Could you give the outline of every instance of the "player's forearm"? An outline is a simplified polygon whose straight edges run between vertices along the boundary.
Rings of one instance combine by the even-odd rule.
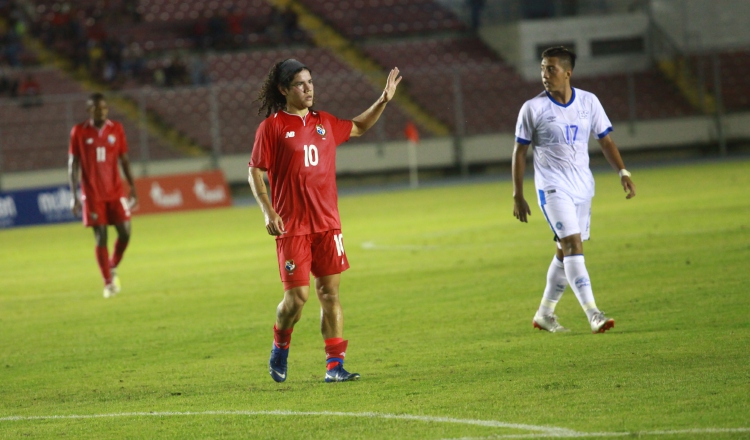
[[[251,168],[248,180],[255,199],[263,212],[266,213],[273,209],[263,177],[262,171],[256,168]]]
[[[387,103],[382,96],[375,103],[361,114],[352,120],[353,124],[357,127],[357,132],[351,133],[355,136],[360,136],[372,127],[378,120],[382,114],[387,104]]]
[[[603,154],[610,165],[617,171],[625,169],[624,161],[622,159],[618,149],[614,141],[608,136],[601,140],[600,141],[600,146],[602,150]]]
[[[526,165],[526,154],[528,146],[516,143],[513,153],[512,162],[513,198],[523,198],[523,183]]]
[[[130,165],[129,158],[126,156],[121,156],[121,163],[124,175],[130,187],[131,195],[135,195],[136,189],[134,180]]]
[[[68,181],[71,193],[73,194],[74,200],[77,196],[78,181],[79,169],[79,164],[76,158],[71,155],[68,162]]]

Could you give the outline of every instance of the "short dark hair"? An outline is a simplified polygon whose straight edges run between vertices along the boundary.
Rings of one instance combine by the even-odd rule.
[[[556,46],[546,49],[542,54],[542,58],[552,58],[552,57],[561,59],[564,62],[568,63],[572,71],[575,68],[576,54],[570,50],[563,46]]]
[[[98,102],[105,100],[105,98],[103,94],[99,92],[95,92],[90,95],[87,101],[87,106],[90,105],[94,105]]]

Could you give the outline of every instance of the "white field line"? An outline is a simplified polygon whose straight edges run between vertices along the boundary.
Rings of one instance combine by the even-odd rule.
[[[361,248],[365,250],[382,251],[430,251],[456,249],[494,248],[498,247],[498,243],[468,244],[440,245],[415,245],[410,244],[398,245],[378,244],[373,241],[369,241],[361,243]]]
[[[576,438],[599,437],[650,436],[659,435],[704,434],[750,433],[750,428],[716,428],[673,430],[638,431],[630,432],[582,432],[556,427],[510,423],[500,421],[428,416],[366,412],[358,413],[319,411],[291,411],[275,410],[273,411],[246,411],[150,412],[134,412],[101,414],[30,416],[10,416],[0,417],[0,422],[46,420],[70,420],[139,417],[207,416],[256,416],[260,415],[281,416],[321,416],[354,417],[419,421],[425,422],[461,424],[499,428],[537,431],[526,434],[518,434],[496,435],[485,437],[464,437],[456,440],[522,439],[527,438]]]
[[[323,416],[356,417],[418,421],[438,423],[447,423],[473,425],[500,428],[536,431],[553,435],[568,434],[575,434],[575,431],[562,428],[521,424],[507,423],[498,421],[425,416],[402,414],[389,414],[368,412],[356,413],[323,411],[307,412],[274,410],[276,411],[211,411],[189,412],[141,412],[77,415],[22,416],[12,416],[0,417],[0,422],[16,421],[86,419],[132,417],[156,417],[220,415],[243,416],[271,415],[282,416]]]
[[[512,439],[562,438],[614,437],[628,437],[655,436],[693,434],[707,435],[714,434],[750,433],[750,428],[699,428],[695,429],[673,430],[636,431],[630,432],[579,432],[575,431],[569,432],[544,432],[524,434],[517,434],[495,435],[484,437],[466,437],[447,439],[442,440],[489,440]]]

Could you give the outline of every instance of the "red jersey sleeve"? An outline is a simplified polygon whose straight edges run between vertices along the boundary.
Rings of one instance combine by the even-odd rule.
[[[78,140],[78,126],[76,125],[71,129],[69,142],[69,146],[68,153],[73,156],[80,157],[80,152]]]
[[[353,124],[352,120],[346,120],[340,119],[330,114],[326,114],[328,120],[332,129],[333,135],[337,146],[342,144],[350,139],[351,132]]]
[[[249,165],[250,167],[259,168],[266,171],[272,167],[273,156],[273,152],[278,139],[275,135],[272,122],[275,115],[263,120],[257,129]]]
[[[117,122],[117,127],[118,135],[120,138],[120,142],[118,142],[119,146],[119,156],[126,154],[129,150],[124,128],[121,123]]]

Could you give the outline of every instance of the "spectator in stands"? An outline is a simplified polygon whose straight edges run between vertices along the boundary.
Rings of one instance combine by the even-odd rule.
[[[222,9],[217,13],[214,12],[210,14],[210,17],[208,21],[208,36],[211,43],[211,47],[215,49],[222,49],[226,47],[227,37],[228,33],[227,28],[227,11]]]
[[[284,21],[282,12],[276,8],[272,8],[271,14],[268,19],[269,21],[266,27],[265,32],[268,38],[268,40],[275,43],[281,41],[284,37]]]
[[[352,120],[343,120],[325,112],[313,110],[314,88],[310,69],[297,60],[289,59],[274,64],[258,95],[260,103],[259,113],[266,112],[266,118],[258,128],[249,165],[249,183],[265,218],[265,227],[268,234],[275,236],[279,269],[285,292],[277,310],[269,372],[276,382],[286,381],[289,346],[293,329],[309,296],[310,272],[315,276],[315,288],[321,307],[321,327],[326,353],[326,382],[339,382],[359,379],[359,374],[346,372],[343,367],[348,341],[343,339],[343,316],[338,294],[341,275],[349,266],[344,250],[337,201],[335,166],[336,147],[354,136],[360,136],[374,125],[395,93],[401,79],[397,67],[390,72],[383,93],[371,107]],[[263,175],[268,172],[273,197],[269,198]]]
[[[475,32],[479,29],[481,22],[481,14],[485,6],[486,0],[466,0],[467,5],[470,13],[470,24],[471,30]]]
[[[102,46],[98,40],[89,39],[87,45],[87,54],[89,74],[94,78],[102,78],[105,64],[104,53]]]
[[[281,14],[281,20],[283,27],[284,40],[286,44],[290,44],[296,42],[301,39],[300,35],[301,31],[298,25],[298,16],[288,5]]]
[[[244,15],[241,10],[234,7],[231,7],[226,17],[226,27],[227,31],[228,45],[233,48],[238,48],[244,46],[244,32],[243,27]]]
[[[96,242],[96,257],[104,283],[103,297],[109,298],[120,292],[120,281],[116,273],[119,264],[129,243],[131,234],[130,209],[137,204],[136,188],[130,166],[127,141],[122,125],[108,119],[108,107],[103,95],[95,92],[88,98],[87,107],[90,119],[73,127],[70,135],[68,169],[69,184],[72,195],[71,210],[75,216],[82,215],[84,225],[93,229]],[[108,225],[114,225],[118,234],[111,259],[108,252],[107,229]],[[124,190],[117,164],[119,163],[130,187],[129,199],[125,198]],[[78,195],[79,177],[81,185],[81,199]]]
[[[16,98],[18,93],[19,83],[18,79],[8,72],[9,69],[4,68],[0,65],[0,95],[6,95],[11,98]]]
[[[189,67],[189,72],[191,80],[192,85],[196,86],[200,86],[207,85],[209,82],[208,65],[202,55],[197,54],[193,55]]]
[[[122,5],[122,10],[123,16],[129,19],[133,23],[140,23],[142,19],[142,15],[138,7],[138,0],[123,0]]]
[[[14,21],[10,21],[6,27],[4,32],[0,31],[0,48],[4,48],[2,55],[4,55],[6,61],[10,66],[17,67],[21,65],[20,60],[20,56],[22,49],[21,37],[18,33]]]
[[[22,107],[27,107],[40,106],[43,104],[41,94],[41,87],[39,83],[33,75],[29,72],[19,86],[18,93],[20,98]]]
[[[130,42],[123,49],[122,55],[123,69],[125,75],[137,80],[141,80],[145,64],[145,55],[143,50],[138,42],[131,38]]]
[[[569,284],[587,316],[592,333],[602,333],[614,327],[614,320],[606,316],[597,307],[583,255],[583,241],[588,240],[590,235],[591,204],[594,193],[594,179],[589,167],[588,141],[591,134],[597,138],[605,158],[619,172],[620,182],[629,199],[636,195],[636,188],[611,136],[612,126],[598,98],[592,93],[571,87],[570,80],[575,64],[576,54],[561,46],[547,49],[542,53],[541,73],[544,91],[528,101],[522,106],[517,120],[512,164],[514,215],[520,222],[526,222],[531,212],[522,192],[528,146],[534,142],[534,176],[539,204],[556,240],[556,252],[547,272],[547,283],[541,303],[532,321],[534,327],[551,332],[563,332],[568,330],[560,325],[554,312],[557,304]]]
[[[189,78],[186,65],[185,64],[180,56],[176,56],[174,59],[168,60],[164,68],[164,85],[167,87],[172,87],[185,85],[189,83]]]
[[[209,11],[206,11],[204,15],[202,15],[197,19],[193,25],[192,34],[194,45],[197,49],[205,50],[210,47],[211,42],[208,33],[208,22],[210,15]]]

